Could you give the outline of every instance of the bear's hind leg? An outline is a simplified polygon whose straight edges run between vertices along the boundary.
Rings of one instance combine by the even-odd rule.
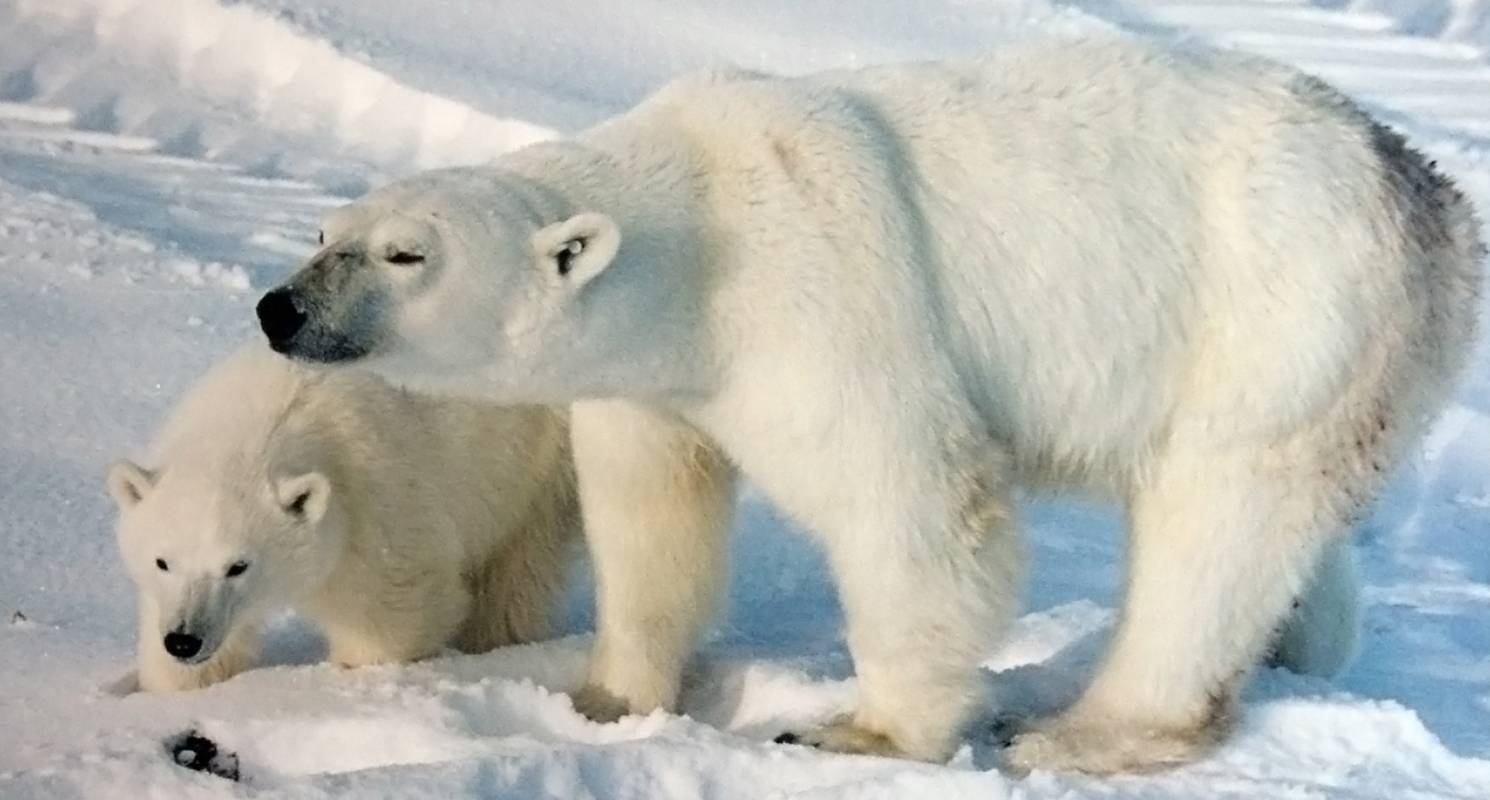
[[[1354,657],[1359,641],[1361,620],[1359,576],[1356,569],[1353,551],[1348,541],[1341,540],[1328,547],[1320,560],[1308,589],[1300,596],[1274,641],[1267,659],[1268,665],[1285,668],[1297,674],[1330,678],[1341,672]]]
[[[1066,712],[1016,737],[1008,752],[1008,762],[1017,769],[1072,770],[1095,774],[1160,769],[1196,760],[1217,744],[1228,729],[1235,692],[1312,576],[1319,555],[1343,534],[1350,517],[1368,497],[1371,455],[1322,446],[1322,439],[1304,435],[1274,447],[1237,447],[1221,452],[1196,446],[1169,453],[1146,474],[1146,483],[1135,488],[1131,504],[1127,584],[1122,616],[1102,666],[1081,699]],[[1194,443],[1203,437],[1174,436],[1173,441]]]

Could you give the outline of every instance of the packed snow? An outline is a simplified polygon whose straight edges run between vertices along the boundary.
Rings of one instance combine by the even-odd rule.
[[[1490,2],[1479,0],[876,0],[840,4],[729,0],[504,0],[0,0],[0,450],[0,798],[219,798],[797,798],[819,800],[914,798],[1490,798],[1490,356],[1483,344],[1456,398],[1358,535],[1367,602],[1364,647],[1356,664],[1334,683],[1263,669],[1251,681],[1237,733],[1210,759],[1169,773],[1098,780],[1039,772],[1021,779],[998,772],[997,728],[1009,719],[1056,709],[1079,691],[1111,626],[1122,550],[1113,510],[1072,502],[1032,502],[1026,510],[1036,569],[1023,617],[984,666],[1000,701],[947,766],[835,755],[770,742],[776,734],[848,708],[855,689],[831,583],[816,549],[747,488],[737,526],[731,602],[686,679],[684,711],[597,725],[574,713],[565,694],[582,676],[592,612],[582,564],[561,639],[474,656],[451,655],[411,665],[343,670],[319,663],[323,645],[302,623],[286,618],[270,635],[267,665],[208,690],[169,697],[128,693],[134,641],[134,595],[117,557],[103,475],[113,457],[138,454],[171,403],[211,363],[254,333],[252,303],[310,249],[320,215],[369,187],[420,168],[480,160],[529,142],[566,134],[627,107],[673,74],[719,62],[783,72],[973,54],[1023,36],[1120,28],[1256,51],[1323,75],[1413,138],[1490,214]],[[189,771],[169,753],[193,734],[219,748]]]

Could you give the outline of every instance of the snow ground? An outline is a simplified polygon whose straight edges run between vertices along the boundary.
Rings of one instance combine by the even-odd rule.
[[[732,602],[689,679],[684,716],[655,715],[600,727],[573,714],[563,693],[581,674],[589,621],[584,588],[577,590],[567,638],[528,647],[348,673],[317,664],[319,642],[291,620],[275,633],[269,666],[191,696],[116,696],[109,689],[131,666],[134,602],[114,549],[102,474],[112,457],[138,452],[170,403],[210,363],[250,334],[254,299],[307,252],[320,214],[369,186],[418,168],[476,160],[537,139],[566,133],[625,107],[672,74],[718,61],[785,72],[894,60],[969,54],[1030,32],[1118,26],[1256,50],[1323,74],[1411,135],[1490,213],[1490,4],[1482,0],[1102,0],[864,0],[849,7],[775,0],[488,2],[469,0],[0,0],[0,512],[0,798],[82,797],[795,798],[1477,798],[1490,796],[1490,358],[1483,347],[1456,400],[1358,537],[1368,586],[1364,653],[1335,684],[1264,671],[1252,684],[1238,735],[1212,759],[1170,774],[1096,781],[1041,774],[1015,781],[991,769],[997,757],[982,732],[946,767],[837,756],[768,744],[777,731],[845,708],[854,691],[832,591],[814,548],[748,493],[738,526]],[[1028,509],[1036,572],[1024,616],[1004,648],[988,657],[989,676],[1014,714],[1049,709],[1075,696],[1111,622],[1120,538],[1111,512],[1072,503],[1044,503]],[[193,727],[239,755],[242,783],[181,769],[167,760],[164,743]]]

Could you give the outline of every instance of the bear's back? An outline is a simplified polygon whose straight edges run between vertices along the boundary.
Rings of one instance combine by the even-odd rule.
[[[1230,377],[1256,394],[1294,398],[1276,405],[1307,415],[1340,376],[1321,369],[1279,370],[1304,349],[1344,369],[1368,340],[1349,325],[1360,309],[1389,306],[1393,289],[1415,271],[1373,209],[1409,200],[1389,195],[1378,126],[1333,89],[1294,70],[1254,57],[1115,39],[1014,44],[980,60],[888,66],[791,78],[717,72],[681,80],[636,110],[635,131],[652,139],[669,124],[696,150],[707,195],[741,231],[768,230],[773,239],[751,243],[761,253],[773,240],[808,242],[824,231],[835,245],[811,264],[814,277],[838,269],[838,284],[870,297],[933,298],[907,313],[932,323],[992,427],[1033,453],[1089,452],[1092,461],[1128,459],[1161,433],[1207,325],[1246,330],[1234,358],[1250,370]],[[801,271],[790,248],[754,260],[749,279],[791,287]],[[1144,354],[1146,372],[1131,369],[1135,353]],[[873,291],[858,290],[871,279],[883,282]],[[805,231],[810,236],[782,237],[781,230]]]
[[[266,440],[304,387],[307,372],[256,342],[241,347],[211,368],[178,400],[148,448],[150,462],[159,466],[191,461],[193,468],[204,468],[221,455],[249,444]]]
[[[1354,104],[1327,85],[1286,66],[1245,54],[1160,44],[1132,37],[1015,42],[979,59],[886,65],[780,78],[741,70],[718,70],[680,77],[629,113],[592,131],[604,149],[615,149],[615,141],[680,142],[691,151],[702,180],[727,187],[718,194],[737,193],[770,173],[788,178],[799,192],[877,193],[917,203],[931,226],[958,217],[936,211],[943,204],[990,210],[975,223],[984,226],[995,213],[1003,226],[1054,215],[1075,221],[1107,215],[1108,208],[1083,208],[1088,203],[1126,206],[1129,214],[1155,213],[1147,209],[1199,208],[1207,198],[1239,190],[1237,172],[1249,161],[1278,162],[1280,154],[1330,152],[1336,161],[1374,162],[1378,127]],[[1049,225],[1057,248],[1070,231]],[[946,230],[946,239],[966,239],[964,230]]]

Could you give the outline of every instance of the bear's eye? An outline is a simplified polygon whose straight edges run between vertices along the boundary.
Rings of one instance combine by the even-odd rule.
[[[310,491],[305,491],[296,496],[290,503],[285,506],[286,511],[294,516],[301,517],[305,516],[305,508],[310,496]]]
[[[325,238],[324,231],[318,231],[318,245],[324,245]]]
[[[160,571],[170,571],[167,562],[162,559],[158,558],[155,560],[155,564]]]
[[[576,238],[566,242],[554,255],[558,271],[561,276],[567,276],[570,271],[573,258],[582,252],[586,244],[584,239]]]
[[[235,562],[228,567],[225,573],[226,577],[231,578],[241,576],[247,570],[249,566],[248,562],[240,560]]]
[[[385,259],[390,263],[403,265],[421,263],[425,261],[425,256],[416,253],[405,251],[392,251]]]

